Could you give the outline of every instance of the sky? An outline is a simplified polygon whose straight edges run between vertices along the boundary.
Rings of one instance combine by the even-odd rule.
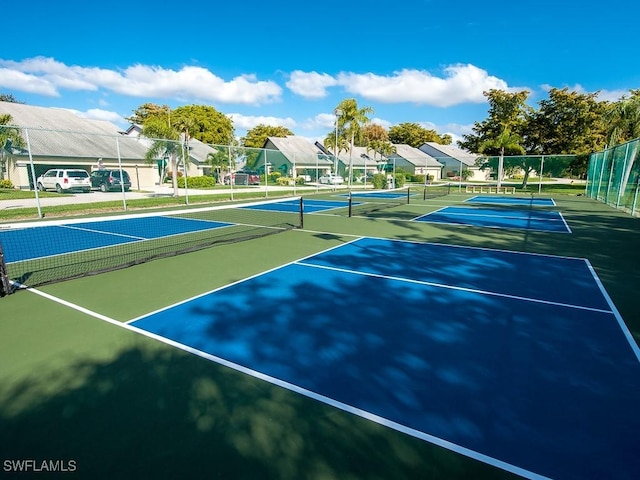
[[[311,2],[238,0],[227,2],[161,2],[145,0],[106,3],[73,0],[8,2],[3,5],[0,50],[0,92],[29,105],[66,108],[85,118],[107,120],[125,129],[129,124],[126,120],[141,104],[152,103],[175,108],[186,105],[208,105],[231,118],[238,138],[259,124],[284,126],[311,141],[323,139],[335,129],[335,107],[344,99],[355,98],[359,107],[372,107],[371,121],[387,128],[407,121],[459,139],[487,116],[486,90],[529,91],[528,103],[535,108],[551,88],[565,88],[582,93],[598,92],[601,100],[616,100],[631,90],[640,88],[639,38],[635,32],[640,12],[638,0],[616,0],[594,3],[572,0],[505,1],[401,0],[386,3],[342,0]]]

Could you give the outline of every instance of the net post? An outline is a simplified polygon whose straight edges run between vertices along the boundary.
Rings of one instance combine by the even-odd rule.
[[[351,191],[349,191],[348,206],[348,217],[351,218],[352,216],[352,205],[353,199]]]
[[[301,195],[300,199],[300,203],[299,218],[300,227],[299,228],[303,229],[304,227],[304,209],[303,198]]]
[[[2,248],[2,246],[0,243],[0,297],[8,295],[13,292],[11,286],[7,272],[6,265]]]
[[[407,191],[406,204],[409,204],[410,202],[410,189],[411,189],[409,185],[407,188]]]

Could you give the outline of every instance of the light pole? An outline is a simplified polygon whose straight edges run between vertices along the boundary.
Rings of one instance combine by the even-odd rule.
[[[342,116],[343,112],[340,108],[336,108],[334,112],[336,117],[335,126],[335,130],[334,165],[334,174],[337,175],[338,173],[338,122],[340,117]]]

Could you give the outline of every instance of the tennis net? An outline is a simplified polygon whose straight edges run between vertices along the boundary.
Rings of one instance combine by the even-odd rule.
[[[217,245],[244,241],[301,227],[303,206],[299,196],[284,199],[200,208],[60,221],[0,225],[0,247],[4,254],[6,276],[14,287],[22,285],[36,286],[132,266],[159,258],[177,255]]]
[[[423,187],[422,196],[424,200],[441,197],[448,195],[451,191],[451,183],[435,183],[433,184],[428,184]]]
[[[387,209],[401,205],[409,204],[411,192],[409,188],[398,188],[400,189],[367,191],[350,192],[349,197],[349,202],[348,213],[349,217],[354,216],[366,216],[382,210]]]

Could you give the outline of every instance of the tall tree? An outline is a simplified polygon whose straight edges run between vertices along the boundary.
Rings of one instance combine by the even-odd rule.
[[[552,88],[548,94],[549,98],[540,101],[538,110],[534,112],[525,133],[525,148],[529,154],[586,154],[603,149],[606,142],[606,129],[603,121],[606,103],[597,101],[597,93],[582,93],[571,91],[567,88],[560,89]]]
[[[233,124],[230,118],[213,107],[205,105],[188,105],[175,108],[171,113],[171,123],[179,126],[181,131],[188,131],[190,138],[194,138],[204,143],[212,145],[232,145],[235,136]]]
[[[376,164],[378,155],[383,156],[390,153],[392,145],[389,139],[389,135],[385,128],[377,124],[369,124],[362,127],[362,136],[361,140],[368,152],[373,152],[373,159]],[[365,180],[366,178],[366,171],[365,173]]]
[[[607,135],[607,142],[609,147],[626,142],[632,139],[640,138],[640,90],[632,90],[630,92],[630,97],[624,96],[622,99],[607,106],[604,116],[608,128]]]
[[[524,154],[525,150],[521,145],[522,139],[517,134],[513,134],[507,127],[496,137],[487,139],[483,141],[478,150],[479,153],[499,154],[497,170],[497,186],[500,188],[504,173],[504,160],[505,152],[515,154]],[[525,174],[525,179],[522,186],[525,187],[529,174],[528,170]]]
[[[392,126],[389,130],[389,140],[395,144],[406,144],[416,148],[418,148],[428,142],[434,142],[439,144],[446,145],[451,143],[451,135],[439,135],[435,130],[427,129],[416,123],[407,122]]]
[[[144,125],[147,120],[152,117],[160,117],[169,119],[170,123],[170,118],[171,110],[169,106],[165,105],[161,106],[153,103],[145,103],[136,108],[131,116],[124,118],[129,122],[136,125]]]
[[[16,99],[13,94],[8,94],[0,93],[0,101],[12,103],[23,103],[25,102],[21,102]]]
[[[294,135],[294,133],[288,128],[281,126],[275,126],[260,124],[247,131],[245,136],[241,138],[240,143],[246,147],[257,148],[262,148],[265,142],[268,137],[285,137]]]
[[[480,122],[475,122],[472,129],[473,133],[463,135],[463,140],[458,141],[458,146],[470,152],[479,152],[480,146],[487,140],[495,139],[506,130],[513,134],[524,137],[525,129],[534,110],[526,104],[529,93],[528,91],[510,92],[505,92],[501,90],[492,89],[483,93],[489,102],[488,118]]]

